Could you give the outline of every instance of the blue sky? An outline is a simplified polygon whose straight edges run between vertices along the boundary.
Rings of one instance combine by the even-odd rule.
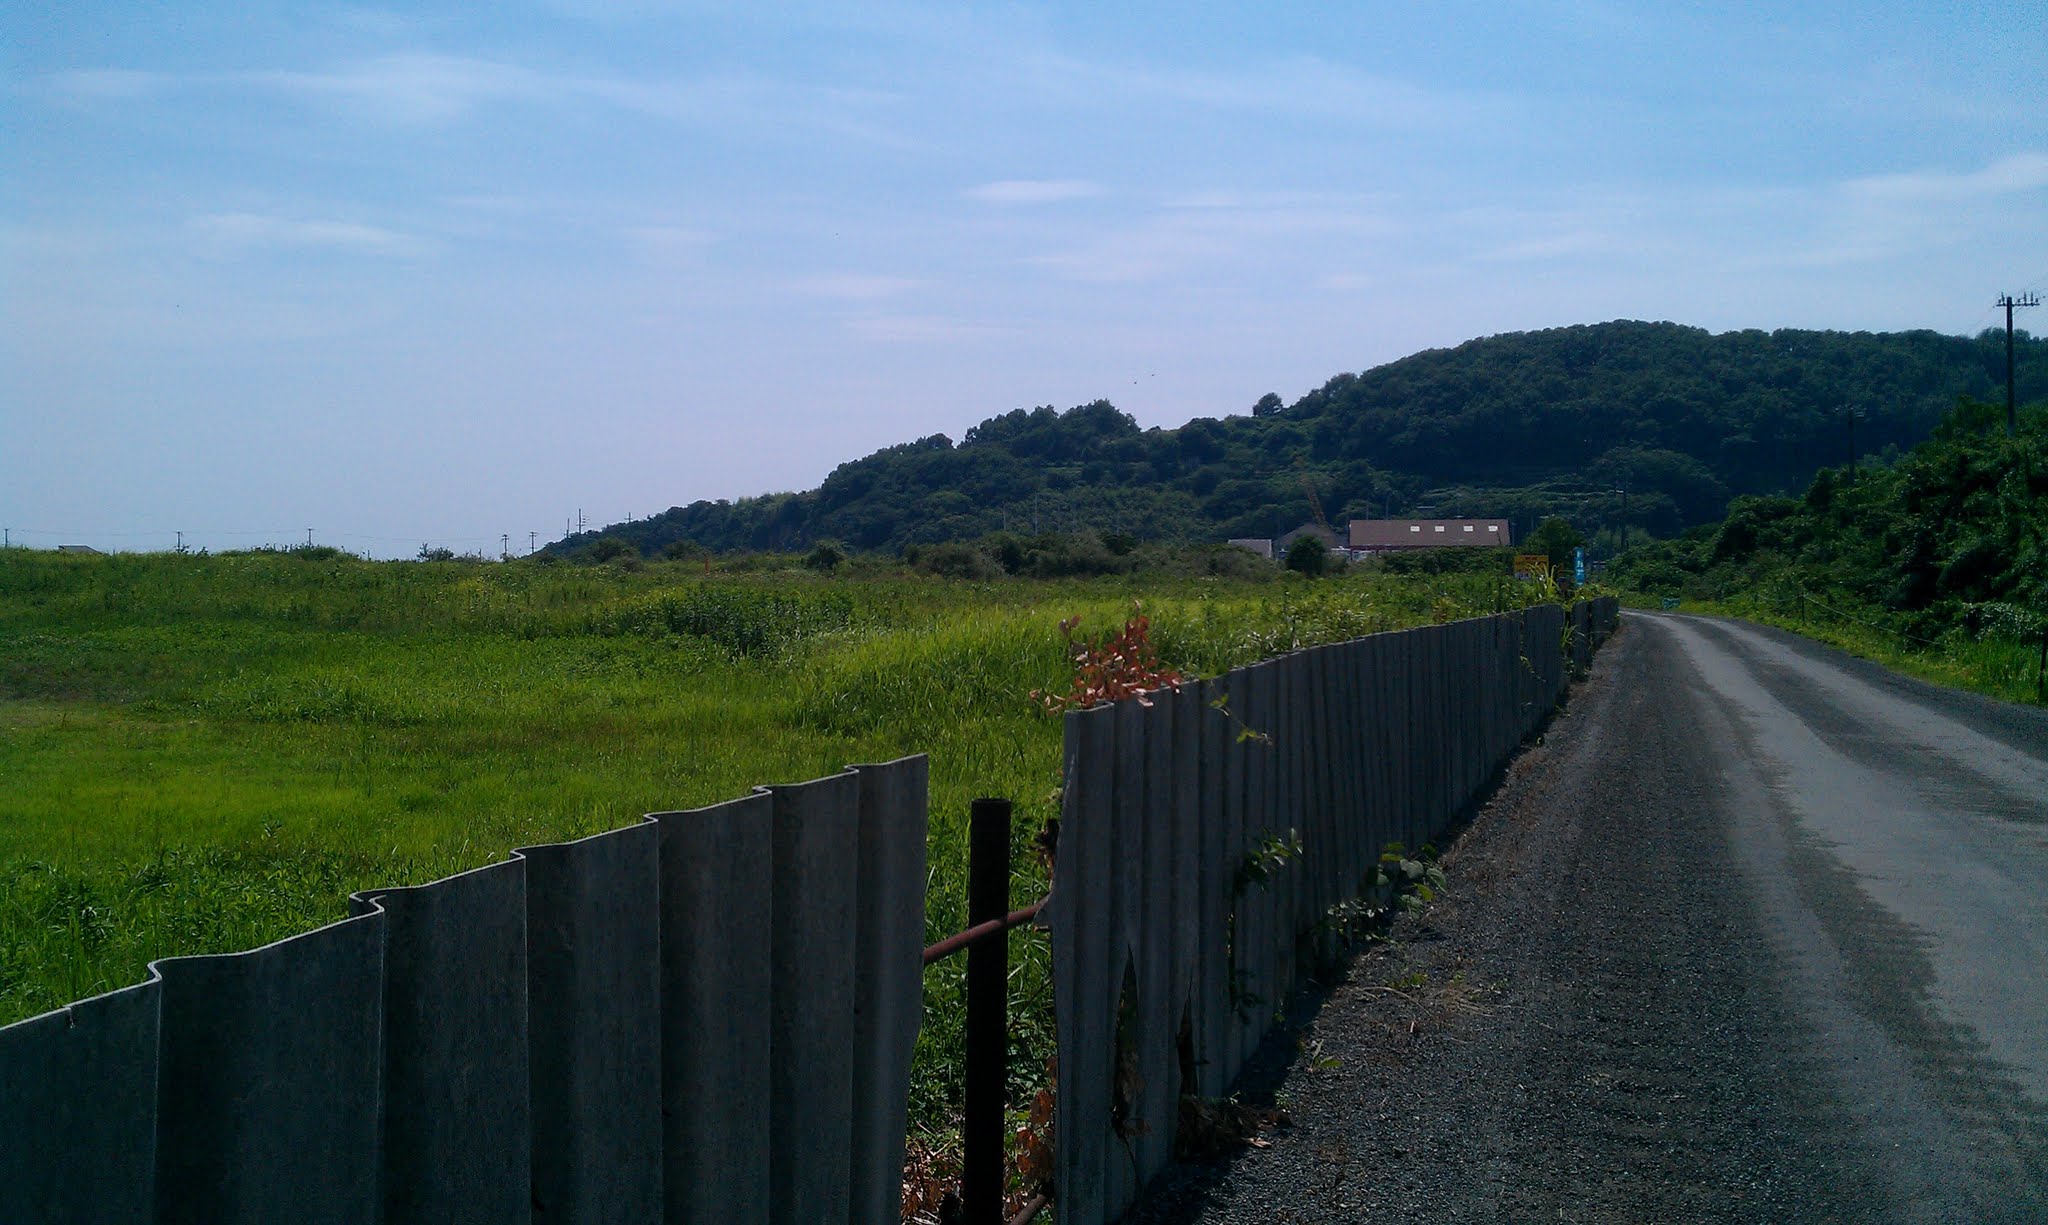
[[[192,3],[10,5],[0,12],[0,519],[18,543],[228,547],[305,538],[386,556],[556,537],[578,508],[596,524],[692,501],[814,486],[838,461],[1015,408],[1109,398],[1150,426],[1242,411],[1267,390],[1291,400],[1333,375],[1484,334],[1618,318],[1668,319],[1703,327],[1982,330],[1999,292],[2048,288],[2048,5],[1526,3],[1330,6],[562,3],[377,7]]]

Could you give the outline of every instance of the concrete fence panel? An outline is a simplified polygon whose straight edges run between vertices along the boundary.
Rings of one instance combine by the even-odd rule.
[[[1113,861],[1119,850],[1112,818],[1115,808],[1116,708],[1100,707],[1066,716],[1061,839],[1057,885],[1042,915],[1050,929],[1060,1084],[1055,1111],[1055,1164],[1063,1217],[1086,1221],[1113,1219],[1106,1205],[1105,1168],[1116,1137],[1111,1130],[1117,1006],[1126,963],[1115,921]]]
[[[531,1110],[533,1117],[533,1220],[548,1225],[659,1219],[662,1209],[658,828],[645,823],[573,842],[522,848],[526,871]]]
[[[1196,917],[1196,959],[1191,995],[1197,1090],[1204,1097],[1219,1097],[1229,1082],[1224,1047],[1231,1014],[1228,992],[1230,899],[1229,882],[1224,875],[1230,756],[1238,730],[1228,709],[1230,696],[1226,678],[1215,678],[1190,687],[1197,695],[1200,704],[1198,829],[1195,841]]]
[[[523,1223],[531,1219],[532,1118],[529,1094],[525,860],[514,859],[423,886],[363,893],[350,898],[356,914],[382,913],[385,931],[382,1056],[381,1199],[386,1225]]]
[[[851,1102],[850,1221],[891,1223],[900,1217],[912,1059],[921,1025],[927,835],[928,759],[920,755],[880,764],[858,766],[858,866],[854,970],[854,1030]]]
[[[662,1078],[665,1219],[671,1225],[705,1221],[765,1225],[769,1218],[773,1139],[768,1108],[771,1059],[768,1018],[772,1007],[773,876],[772,798],[763,792],[694,811],[655,814],[661,871],[660,917],[663,1050],[691,1056],[664,1059]]]
[[[1173,702],[1175,746],[1171,763],[1173,797],[1168,815],[1174,830],[1173,854],[1167,870],[1174,897],[1167,916],[1172,925],[1172,959],[1174,972],[1169,991],[1176,1008],[1175,1031],[1185,1022],[1191,1043],[1198,1028],[1193,1001],[1202,977],[1204,954],[1202,938],[1206,900],[1201,867],[1203,859],[1203,747],[1209,722],[1221,716],[1205,707],[1203,686],[1188,683],[1161,700]]]
[[[234,1225],[289,1221],[297,1225],[339,1225],[377,1219],[384,918],[371,913],[252,951],[227,955],[171,958],[154,964],[161,981],[155,1177],[156,1220],[167,1225]]]
[[[848,1219],[851,1192],[847,1175],[852,1155],[852,1130],[848,1110],[852,1088],[856,876],[848,870],[858,853],[858,777],[846,773],[814,781],[771,788],[773,880],[772,998],[768,1024],[771,1053],[768,1108],[772,1132],[770,1219],[780,1225]]]
[[[154,1220],[160,982],[151,981],[79,1002],[0,1030],[0,1165],[0,1221],[78,1222],[82,1225],[145,1225]]]
[[[1175,777],[1178,703],[1162,692],[1147,706],[1138,706],[1142,741],[1124,753],[1143,761],[1145,769],[1144,805],[1140,810],[1143,848],[1138,860],[1141,877],[1133,934],[1138,998],[1134,1014],[1133,1051],[1137,1069],[1134,1110],[1140,1118],[1165,1122],[1130,1137],[1139,1171],[1171,1159],[1174,1130],[1171,1119],[1179,1098],[1177,1049],[1174,1039],[1184,1008],[1184,996],[1174,993],[1180,974],[1177,937],[1179,896],[1174,873],[1182,824],[1177,813],[1182,794]]]

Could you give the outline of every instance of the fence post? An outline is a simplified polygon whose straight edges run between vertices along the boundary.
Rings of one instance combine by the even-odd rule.
[[[967,950],[966,1055],[964,1095],[962,1200],[964,1225],[1000,1225],[1003,1221],[1005,1156],[1004,1145],[1007,1036],[1007,933],[1000,933],[977,941]],[[1008,909],[1011,868],[1010,858],[1011,802],[1006,799],[976,799],[971,807],[968,926],[1003,919]]]

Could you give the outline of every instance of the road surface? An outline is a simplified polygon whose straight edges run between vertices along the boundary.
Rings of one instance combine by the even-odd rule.
[[[1221,1164],[1176,1166],[1132,1216],[1137,1222],[1400,1221],[2048,1221],[2048,714],[1914,682],[1779,631],[1718,619],[1631,614],[1541,745],[1526,754],[1447,859],[1453,894],[1354,965],[1326,999],[1307,1000],[1245,1079],[1247,1100],[1274,1102],[1290,1120]]]

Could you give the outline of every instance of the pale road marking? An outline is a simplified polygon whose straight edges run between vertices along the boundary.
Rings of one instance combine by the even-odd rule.
[[[1711,688],[1744,718],[1762,770],[1799,825],[1857,877],[1871,900],[1925,936],[1935,975],[1931,996],[1948,1019],[1968,1027],[2037,1104],[2048,1104],[2048,824],[2048,762],[1772,641],[1737,622],[1714,621],[1711,633],[1683,618],[1659,617]],[[1759,663],[1777,670],[1840,720],[1826,728],[1815,727],[1813,710],[1796,711],[1769,690],[1756,669]],[[1851,755],[1835,747],[1847,737],[1871,747],[1871,753]],[[1735,640],[1750,659],[1715,640],[1719,634]]]

